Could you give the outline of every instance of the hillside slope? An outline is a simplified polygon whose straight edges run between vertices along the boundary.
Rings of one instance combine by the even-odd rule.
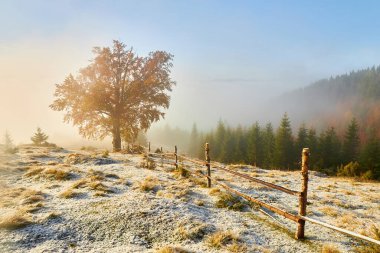
[[[297,127],[304,122],[319,129],[334,126],[339,132],[343,132],[346,126],[353,117],[355,116],[362,127],[362,135],[364,135],[372,128],[376,128],[379,135],[380,133],[380,66],[352,72],[327,79],[320,80],[307,87],[290,92],[273,101],[275,114],[287,112],[292,120],[295,127]]]
[[[357,247],[361,245],[358,241],[330,230],[307,223],[306,228],[307,241],[294,240],[295,224],[278,217],[279,224],[261,213],[258,209],[238,200],[239,211],[216,207],[217,203],[223,203],[223,193],[215,188],[210,189],[202,187],[204,180],[183,176],[173,171],[173,165],[161,165],[160,159],[155,160],[157,167],[149,169],[139,167],[144,159],[142,155],[112,153],[108,156],[98,152],[76,151],[29,147],[21,147],[19,153],[14,155],[1,155],[0,172],[0,247],[2,252],[158,252],[166,247],[179,247],[184,250],[179,252],[320,252],[323,247],[336,247],[342,252],[351,252]],[[310,177],[308,215],[327,222],[362,233],[371,235],[371,225],[380,227],[379,183],[358,183],[347,179],[331,178],[311,172]],[[297,199],[278,192],[225,174],[213,169],[212,175],[234,188],[272,204],[293,212],[297,210]],[[235,170],[296,190],[300,189],[300,172],[290,172],[265,170],[250,166],[232,166]]]

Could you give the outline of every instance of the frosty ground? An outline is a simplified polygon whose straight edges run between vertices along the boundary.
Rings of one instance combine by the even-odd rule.
[[[341,252],[366,251],[376,250],[371,246],[323,227],[306,223],[306,240],[294,240],[296,224],[278,217],[274,219],[263,214],[258,207],[227,195],[217,188],[206,188],[204,179],[195,178],[173,170],[173,165],[162,163],[160,157],[154,158],[156,168],[145,168],[145,157],[137,154],[107,153],[96,151],[78,151],[53,148],[22,146],[17,154],[0,154],[0,252],[321,252],[335,249]],[[380,184],[373,182],[356,182],[350,179],[334,178],[311,172],[309,186],[308,216],[376,238],[376,228],[380,228]],[[212,169],[212,176],[240,191],[283,209],[296,213],[297,207],[297,198]],[[295,190],[300,190],[301,177],[299,172],[266,170],[250,166],[236,165],[231,169]],[[195,170],[205,170],[199,166],[189,168]]]

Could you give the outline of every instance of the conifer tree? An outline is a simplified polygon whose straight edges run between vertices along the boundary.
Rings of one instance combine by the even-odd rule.
[[[4,152],[7,153],[13,154],[17,152],[17,148],[14,146],[13,141],[8,131],[6,131],[4,137]]]
[[[241,125],[239,125],[234,132],[233,136],[234,136],[235,147],[233,161],[235,162],[242,163],[245,161],[247,149],[246,140],[244,137],[243,129]]]
[[[263,143],[263,139],[260,126],[258,122],[256,122],[248,131],[248,153],[247,155],[249,159],[249,163],[256,166],[262,166],[264,154]]]
[[[214,150],[213,152],[215,159],[223,160],[222,154],[222,150],[225,145],[226,139],[226,128],[224,123],[220,120],[219,120],[214,136],[214,142],[213,146],[214,146],[213,150]]]
[[[318,159],[318,158],[320,155],[318,147],[318,138],[316,132],[317,131],[313,128],[310,128],[308,132],[307,139],[307,147],[310,149],[311,155],[309,158],[310,159],[309,162],[311,168],[316,169],[317,169],[317,165],[316,162]]]
[[[364,171],[363,171],[366,175],[367,179],[380,179],[380,141],[378,137],[376,135],[376,131],[375,129],[371,129],[368,135],[368,139],[363,148],[360,155],[360,164]]]
[[[37,129],[37,131],[31,138],[32,142],[36,145],[39,146],[43,144],[43,143],[47,141],[48,137],[45,133],[44,134],[39,126]]]
[[[343,160],[344,164],[346,164],[352,161],[357,161],[359,152],[359,146],[360,142],[359,137],[359,127],[357,122],[355,118],[353,118],[347,128],[345,135],[343,146]]]
[[[200,144],[198,131],[197,128],[196,124],[194,122],[190,136],[189,145],[189,149],[188,151],[191,156],[197,156],[197,153],[199,149]]]
[[[292,134],[292,130],[290,125],[290,121],[286,112],[281,121],[280,127],[278,129],[276,134],[275,157],[274,156],[275,165],[279,168],[285,168],[289,169],[294,167],[294,143]]]
[[[271,123],[267,123],[263,135],[263,167],[266,168],[272,168],[273,166],[274,157],[275,149],[275,137],[273,127]]]
[[[298,154],[301,155],[302,149],[308,147],[308,131],[304,123],[299,127],[299,128],[298,132],[297,137],[295,148],[295,154],[298,155]]]
[[[321,132],[319,143],[320,154],[320,158],[319,165],[323,171],[333,175],[336,174],[338,165],[341,165],[341,143],[337,135],[334,127],[330,127],[329,129],[322,133]]]

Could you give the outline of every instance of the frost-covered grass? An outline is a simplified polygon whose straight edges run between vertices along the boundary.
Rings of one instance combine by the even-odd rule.
[[[333,231],[307,222],[306,227],[306,240],[294,240],[296,224],[274,214],[275,220],[263,214],[257,206],[251,206],[237,196],[229,194],[214,185],[211,189],[206,187],[207,180],[189,174],[180,168],[188,168],[205,174],[205,168],[182,162],[179,170],[174,170],[174,164],[161,166],[161,157],[113,153],[104,156],[101,151],[89,149],[76,151],[56,150],[40,147],[21,147],[18,154],[0,154],[0,247],[3,252],[41,252],[45,251],[108,252],[353,252],[377,252],[377,248]],[[309,184],[307,216],[378,239],[380,224],[380,184],[372,182],[358,182],[344,178],[330,178],[311,171]],[[298,213],[298,198],[283,193],[212,168],[212,177],[244,193],[290,212]],[[300,190],[301,178],[300,172],[270,171],[251,166],[235,165],[231,169],[295,190]],[[147,161],[155,166],[146,166]]]

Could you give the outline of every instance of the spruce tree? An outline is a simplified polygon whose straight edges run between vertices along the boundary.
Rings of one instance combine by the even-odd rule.
[[[196,124],[194,122],[190,136],[189,145],[189,149],[188,151],[191,156],[197,156],[198,151],[200,144],[199,140],[199,136]]]
[[[364,176],[368,179],[380,179],[380,141],[378,137],[377,138],[375,129],[371,129],[368,135],[368,138],[361,152],[360,157],[360,164],[363,169]]]
[[[272,168],[274,164],[273,163],[274,159],[275,147],[275,137],[273,127],[271,123],[268,123],[265,128],[264,132],[263,133],[263,167],[266,168]]]
[[[31,139],[34,144],[38,146],[42,145],[48,138],[48,136],[44,133],[42,132],[41,128],[38,127],[36,132]]]
[[[222,160],[223,160],[223,157],[222,150],[225,145],[226,139],[226,128],[224,123],[220,120],[219,120],[217,128],[215,132],[214,138],[213,151],[215,159]]]
[[[329,174],[335,175],[337,171],[337,167],[341,164],[341,143],[337,135],[334,127],[330,127],[329,129],[322,133],[321,132],[319,143],[320,154],[320,158],[319,165],[323,171]]]
[[[318,138],[316,132],[317,131],[313,128],[310,128],[308,132],[307,141],[307,146],[310,150],[311,154],[309,158],[309,160],[310,168],[315,169],[317,169],[317,165],[316,162],[320,156],[320,153],[318,147]]]
[[[353,118],[347,128],[345,135],[343,146],[343,160],[345,164],[346,164],[352,161],[357,161],[359,152],[359,147],[360,143],[359,136],[359,127],[357,122],[355,118]]]
[[[14,146],[13,141],[9,133],[7,132],[9,131],[6,131],[4,137],[4,152],[7,153],[13,154],[17,152],[17,148]]]
[[[249,163],[256,166],[262,166],[264,153],[263,147],[263,143],[260,126],[257,121],[249,130],[248,133],[248,153]]]
[[[235,147],[234,151],[233,162],[244,163],[246,159],[246,155],[247,147],[246,140],[244,137],[243,129],[241,125],[239,125],[236,129],[233,134],[235,141]]]
[[[295,147],[295,152],[296,156],[298,154],[301,156],[302,149],[308,147],[308,131],[304,123],[300,126],[300,127],[298,131],[296,143]]]
[[[286,112],[281,121],[280,127],[278,129],[276,134],[275,157],[274,156],[275,165],[279,168],[288,168],[286,169],[294,168],[294,144],[290,122]]]

